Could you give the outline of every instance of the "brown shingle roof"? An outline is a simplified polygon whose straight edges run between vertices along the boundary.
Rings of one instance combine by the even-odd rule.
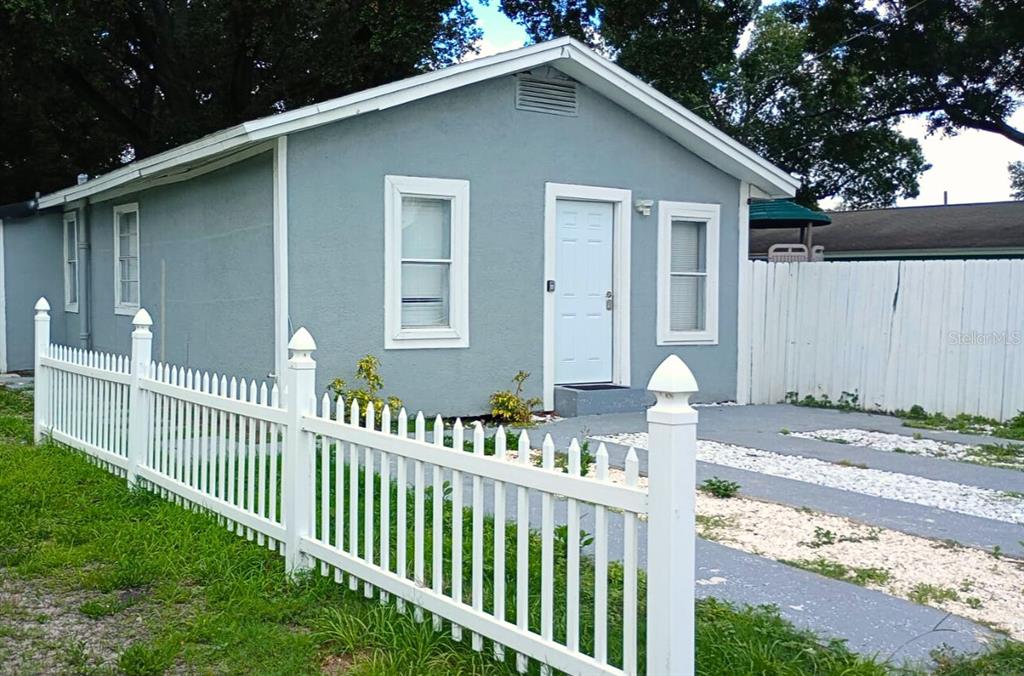
[[[1024,201],[1001,202],[878,209],[829,213],[833,224],[814,228],[813,243],[824,245],[826,252],[864,252],[868,251],[993,248],[1024,248]],[[760,230],[752,229],[750,233],[750,253],[763,256],[772,243],[799,243],[799,229]]]

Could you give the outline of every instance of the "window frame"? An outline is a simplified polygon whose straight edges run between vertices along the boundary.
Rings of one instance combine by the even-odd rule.
[[[141,308],[141,222],[138,203],[133,202],[114,206],[112,227],[114,244],[113,252],[114,294],[114,314],[119,315],[127,315],[132,316]],[[137,303],[127,303],[122,301],[121,296],[120,260],[120,240],[119,233],[121,216],[127,213],[135,213],[136,219],[137,252],[138,286],[139,284]]]
[[[469,346],[469,286],[468,282],[469,258],[469,201],[470,185],[468,180],[385,175],[385,349],[464,348]],[[403,328],[401,316],[402,260],[402,196],[447,199],[451,202],[450,260],[449,269],[449,326],[433,328]]]
[[[63,249],[64,304],[65,312],[79,313],[80,273],[80,261],[79,240],[80,234],[79,221],[77,209],[65,212],[62,217]],[[74,228],[74,243],[73,252],[69,249],[69,223]],[[71,262],[75,262],[75,275],[73,280],[69,274],[68,267]],[[70,301],[72,286],[74,290],[74,301]],[[68,256],[73,253],[73,259]]]
[[[657,345],[718,345],[720,228],[721,205],[709,203],[658,201],[657,305]],[[691,331],[671,330],[671,248],[672,224],[675,219],[705,223],[705,314],[704,329]]]

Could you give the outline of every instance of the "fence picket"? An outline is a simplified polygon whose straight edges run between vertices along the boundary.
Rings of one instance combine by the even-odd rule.
[[[374,449],[369,446],[365,446],[364,451],[364,547],[363,557],[371,566],[374,561],[374,538],[376,534],[374,523]],[[375,430],[376,412],[374,404],[371,400],[367,405],[366,410],[365,427],[369,430]],[[373,597],[374,591],[371,582],[367,581],[364,584],[364,597],[369,598]]]
[[[396,458],[396,480],[397,484],[396,517],[396,572],[403,580],[408,577],[407,554],[407,495],[408,489],[406,461],[404,456],[400,455]],[[408,437],[408,414],[403,406],[399,411],[397,426],[397,436],[404,439]],[[400,613],[405,611],[405,603],[403,599],[397,599],[397,607]]]
[[[463,602],[463,582],[464,576],[463,555],[463,485],[461,472],[453,469],[451,473],[452,501],[451,592],[452,598],[459,602]],[[457,418],[453,426],[452,435],[453,439],[452,450],[459,452],[464,452],[464,429],[461,419]],[[457,641],[462,641],[462,628],[453,623],[451,629],[452,638]]]
[[[635,513],[627,511],[623,515],[624,522],[623,593],[623,670],[628,674],[636,674],[638,669],[637,660],[637,533],[637,518]],[[639,482],[639,463],[635,449],[630,447],[625,462],[625,485],[635,488]]]
[[[317,568],[383,602],[394,600],[401,611],[411,602],[416,622],[432,617],[431,628],[448,630],[456,641],[468,632],[475,652],[489,640],[498,661],[513,651],[517,671],[551,673],[637,674],[639,666],[638,541],[640,514],[649,516],[648,550],[661,570],[692,555],[692,531],[679,542],[670,522],[693,520],[680,485],[692,485],[696,414],[685,405],[696,385],[679,358],[666,359],[650,382],[659,399],[649,426],[652,457],[659,460],[659,478],[648,491],[640,487],[637,455],[631,448],[625,460],[625,482],[610,481],[607,448],[599,445],[595,480],[583,477],[581,446],[575,438],[568,446],[565,472],[557,470],[555,441],[545,434],[536,464],[527,431],[519,432],[517,459],[509,457],[507,430],[499,425],[494,437],[494,458],[488,458],[486,430],[474,421],[470,449],[462,419],[454,420],[449,446],[443,419],[434,417],[429,444],[424,413],[417,413],[412,433],[406,410],[398,411],[396,431],[389,405],[347,403],[341,397],[315,396],[315,342],[303,329],[290,341],[285,404],[279,385],[151,361],[152,319],[141,309],[133,322],[132,358],[49,343],[44,301],[36,307],[37,387],[35,433],[49,429],[58,441],[83,450],[98,466],[193,510],[205,509],[228,529],[284,555],[288,575]],[[648,616],[647,672],[692,675],[692,640],[666,641],[662,627],[687,627],[687,608],[692,609],[692,579],[662,577],[648,591],[667,586],[675,603],[655,595],[647,598]],[[584,504],[594,508],[594,655],[581,649],[581,520]],[[610,519],[611,514],[623,513],[622,538],[622,608],[608,611]],[[622,665],[608,663],[608,632],[622,636]],[[507,566],[515,556],[514,620],[509,622]],[[493,483],[493,550],[486,543],[488,481]],[[565,500],[565,538],[556,537],[557,502]],[[531,532],[531,499],[539,491],[539,531]],[[408,563],[409,513],[413,518],[412,579]],[[451,509],[451,552],[445,552],[447,509]],[[509,483],[515,488],[516,514],[508,515]],[[507,538],[507,517],[515,518],[514,545]],[[426,509],[431,509],[431,539],[426,543]],[[555,590],[566,584],[563,626],[561,598]],[[564,554],[565,578],[556,580],[556,561],[561,567]],[[531,622],[531,594],[540,612]],[[431,466],[429,499],[424,470]],[[991,364],[998,350],[982,355]],[[450,553],[450,579],[444,563]],[[789,287],[788,298],[801,297]]]
[[[507,621],[505,602],[505,570],[506,548],[505,523],[506,496],[504,482],[495,479],[493,488],[494,494],[494,543],[493,560],[494,564],[493,579],[494,594],[493,615],[500,621]],[[499,426],[495,436],[495,459],[508,462],[506,433],[503,426]],[[494,647],[495,660],[504,661],[504,647],[496,641]]]
[[[426,586],[425,571],[425,545],[424,541],[425,519],[425,485],[424,469],[422,461],[416,459],[413,467],[414,475],[414,582],[422,586]],[[426,428],[423,413],[419,411],[415,419],[415,440],[421,443],[425,442]],[[417,606],[414,611],[414,619],[419,622],[423,622],[424,616],[421,608]]]
[[[345,550],[344,527],[345,522],[344,499],[345,474],[344,451],[344,444],[338,440],[334,440],[335,474],[335,505],[334,509],[335,547],[339,550]],[[338,394],[335,404],[335,414],[338,422],[344,422],[345,416],[345,403],[343,398]],[[343,575],[340,567],[335,574],[335,580],[339,583],[343,582]]]
[[[320,514],[319,537],[322,542],[329,543],[330,519],[330,443],[328,438],[323,437],[319,451],[321,480],[320,491]],[[322,397],[321,404],[321,416],[330,418],[330,396],[325,392]],[[327,575],[329,571],[327,563],[321,561],[321,573]]]
[[[359,521],[359,463],[357,446],[353,442],[349,446],[349,501],[348,505],[349,517],[349,553],[354,557],[358,557],[359,533],[358,529]],[[353,398],[349,423],[354,426],[358,426],[360,419],[359,403]],[[358,585],[356,577],[350,574],[349,579],[349,588],[354,591]]]
[[[390,474],[390,461],[389,454],[382,450],[379,455],[380,459],[380,471],[379,475],[380,487],[380,524],[379,547],[380,567],[386,571],[391,571],[390,514],[391,485]],[[391,410],[389,405],[385,404],[382,410],[380,431],[391,434]],[[381,588],[380,593],[380,599],[383,604],[389,600],[389,595]]]
[[[566,588],[567,593],[566,612],[566,645],[573,650],[579,650],[579,591],[580,577],[579,573],[580,559],[580,522],[579,505],[577,500],[569,498],[567,502],[567,573]],[[577,439],[573,438],[569,446],[567,467],[569,476],[581,476],[581,450]]]
[[[473,609],[478,613],[483,613],[483,580],[484,546],[483,520],[484,516],[483,481],[479,475],[473,474],[472,542],[471,571],[472,603]],[[474,424],[473,441],[473,453],[479,457],[485,456],[483,425],[478,421]],[[475,631],[472,635],[472,648],[476,651],[483,651],[483,637]]]
[[[544,492],[541,496],[542,513],[541,550],[541,634],[544,639],[551,640],[553,636],[553,605],[554,599],[553,582],[554,576],[553,555],[554,533],[553,497],[552,493]],[[554,456],[554,444],[550,434],[546,434],[542,446],[542,464],[544,470],[555,471]],[[541,673],[545,676],[551,673],[549,665],[545,664],[541,668]]]
[[[607,605],[608,599],[607,586],[608,551],[607,528],[607,509],[601,505],[595,505],[594,561],[594,657],[601,663],[607,662]],[[598,481],[604,482],[608,481],[608,469],[609,461],[607,449],[604,443],[600,443],[596,457],[596,477]]]
[[[527,632],[529,617],[529,502],[528,488],[520,485],[517,490],[517,504],[516,547],[517,555],[516,578],[516,601],[517,625],[520,631]],[[518,440],[517,462],[522,465],[530,465],[530,440],[527,432],[523,429]],[[528,656],[518,652],[516,661],[517,669],[521,674],[528,670]]]

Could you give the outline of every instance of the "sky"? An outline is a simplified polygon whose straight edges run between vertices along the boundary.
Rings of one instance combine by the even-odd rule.
[[[918,139],[928,162],[933,166],[919,178],[920,195],[916,198],[898,201],[899,206],[942,204],[945,191],[950,204],[1006,200],[1011,198],[1007,165],[1011,161],[1024,159],[1024,147],[992,133],[968,130],[953,137],[926,134],[926,124],[922,119],[910,118],[901,121],[900,128],[905,135]],[[502,14],[498,6],[500,0],[491,0],[487,7],[474,0],[473,5],[483,37],[479,44],[481,57],[522,47],[527,41],[525,30]],[[1024,109],[1011,118],[1011,123],[1018,127],[1024,127]]]

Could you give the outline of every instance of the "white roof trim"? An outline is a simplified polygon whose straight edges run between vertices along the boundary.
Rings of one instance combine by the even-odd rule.
[[[189,163],[203,160],[272,138],[370,112],[389,108],[488,79],[552,64],[580,82],[611,99],[713,165],[740,179],[748,181],[772,197],[793,196],[799,181],[671,99],[571,38],[559,39],[463,63],[309,106],[240,124],[130,164],[88,181],[41,197],[38,208],[46,208],[103,193],[141,178],[152,177]]]

